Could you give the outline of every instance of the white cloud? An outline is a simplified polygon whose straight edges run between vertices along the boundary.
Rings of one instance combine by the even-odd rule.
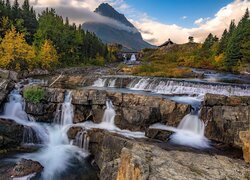
[[[93,15],[92,11],[100,4],[104,2],[108,2],[118,10],[124,13],[129,17],[131,21],[141,32],[144,39],[152,43],[157,45],[161,44],[170,38],[177,43],[184,43],[188,41],[188,36],[193,36],[197,42],[203,41],[210,32],[220,37],[224,29],[228,27],[232,19],[235,19],[236,24],[240,20],[246,9],[248,6],[250,9],[250,4],[249,0],[237,0],[221,8],[214,16],[210,18],[204,17],[198,19],[193,23],[197,26],[193,28],[186,28],[172,24],[168,24],[162,23],[155,19],[142,12],[139,12],[131,7],[122,0],[32,0],[30,1],[34,6],[35,10],[40,11],[46,7],[56,8],[57,12],[64,17],[68,17],[74,22],[78,24],[89,20],[101,22],[107,22],[119,28],[127,28],[116,22],[109,19]],[[182,19],[186,19],[187,17],[183,15]]]
[[[149,17],[143,18],[133,22],[138,29],[142,32],[142,35],[145,40],[149,41],[154,44],[159,45],[165,42],[170,37],[174,42],[179,43],[183,43],[188,42],[188,37],[193,36],[197,42],[201,42],[206,38],[209,33],[212,33],[220,37],[224,29],[228,28],[232,19],[234,19],[237,24],[245,12],[246,8],[250,8],[250,2],[246,0],[237,0],[222,8],[211,18],[202,18],[198,19],[195,23],[198,27],[190,28],[186,28],[178,26],[174,24],[165,24],[153,19]]]
[[[189,18],[186,16],[182,16],[181,19],[185,20],[185,19]]]

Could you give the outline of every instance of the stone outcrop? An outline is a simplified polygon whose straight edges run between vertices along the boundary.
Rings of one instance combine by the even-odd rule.
[[[118,169],[117,180],[123,180],[127,179],[134,180],[144,180],[151,179],[149,180],[160,179],[170,179],[177,180],[181,179],[185,180],[192,179],[240,179],[245,180],[249,179],[250,171],[250,167],[242,161],[234,160],[224,156],[214,155],[216,156],[211,156],[207,154],[199,154],[191,152],[171,151],[166,151],[157,147],[149,145],[135,143],[132,149],[123,148],[121,155],[120,163]]]
[[[13,169],[11,173],[11,177],[22,177],[30,175],[36,173],[41,173],[43,169],[43,166],[38,162],[37,162],[30,160],[25,159],[21,159],[16,165]]]
[[[188,179],[237,179],[248,180],[250,173],[250,166],[240,159],[233,159],[222,155],[214,154],[198,151],[173,149],[170,147],[164,149],[157,145],[144,140],[136,140],[128,139],[119,135],[103,130],[97,129],[87,130],[90,138],[89,150],[94,157],[96,163],[100,170],[100,180],[138,180],[171,179]]]
[[[244,132],[240,132],[240,138],[243,144],[243,148],[242,146],[244,160],[249,163],[250,163],[250,131],[242,131]]]
[[[16,124],[14,121],[10,120],[6,120],[0,119],[0,149],[4,149],[13,148],[18,146],[21,144],[23,137],[23,126],[21,125]]]
[[[250,126],[250,97],[230,97],[219,95],[206,94],[201,111],[201,119],[207,124],[206,129],[206,136],[210,139],[228,144],[232,144],[234,146],[238,147],[242,147],[242,143],[240,140],[239,135],[240,131],[247,131]]]
[[[190,112],[190,105],[184,104],[180,104],[170,100],[158,97],[152,97],[143,95],[133,94],[129,94],[117,92],[111,92],[103,90],[80,89],[78,90],[72,90],[72,103],[74,106],[74,123],[83,122],[87,120],[92,120],[97,123],[101,122],[103,114],[105,110],[106,102],[107,99],[111,99],[114,105],[117,114],[115,119],[115,123],[119,128],[132,130],[135,131],[143,131],[149,126],[154,123],[159,122],[166,124],[170,126],[177,126],[183,117]],[[46,93],[46,97],[43,103],[37,104],[27,103],[26,108],[26,112],[34,116],[37,120],[42,121],[48,121],[45,119],[53,119],[54,114],[52,113],[56,111],[57,104],[63,103],[64,99],[65,90],[58,88],[45,88]]]

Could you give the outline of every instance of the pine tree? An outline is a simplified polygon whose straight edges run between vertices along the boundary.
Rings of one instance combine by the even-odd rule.
[[[227,70],[232,71],[236,68],[236,66],[240,61],[242,58],[242,54],[240,50],[241,47],[248,31],[249,31],[248,26],[249,17],[249,13],[248,9],[247,9],[243,17],[240,21],[236,29],[232,32],[231,32],[232,34],[228,42],[227,50],[226,51],[225,66]]]
[[[228,33],[227,29],[225,29],[219,42],[217,53],[217,55],[221,54],[221,53],[225,52],[227,46],[228,40]]]

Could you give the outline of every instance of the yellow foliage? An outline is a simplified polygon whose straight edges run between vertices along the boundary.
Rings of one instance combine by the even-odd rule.
[[[4,37],[1,42],[0,47],[0,67],[10,69],[20,70],[23,69],[28,69],[26,68],[32,69],[35,65],[34,61],[35,55],[35,51],[32,46],[28,45],[24,38],[24,34],[16,32],[15,28],[10,29],[12,30],[7,31]]]
[[[41,68],[46,69],[50,69],[57,64],[58,64],[58,57],[57,52],[53,45],[51,41],[47,40],[46,39],[41,47],[40,51],[38,55],[38,62],[41,67]]]

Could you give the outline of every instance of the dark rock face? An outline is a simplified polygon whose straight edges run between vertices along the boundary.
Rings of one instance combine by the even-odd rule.
[[[6,149],[19,146],[21,144],[23,137],[23,126],[16,124],[14,121],[10,120],[6,120],[0,119],[0,149]]]
[[[80,89],[78,90],[72,90],[72,103],[74,106],[75,115],[74,118],[74,123],[83,122],[87,120],[92,120],[96,123],[100,123],[102,120],[103,114],[105,110],[106,102],[107,99],[111,99],[114,105],[117,114],[115,119],[115,123],[119,128],[123,129],[127,129],[135,131],[143,131],[149,126],[154,123],[159,122],[171,126],[177,126],[183,117],[189,113],[191,108],[190,105],[183,104],[179,104],[170,100],[165,99],[158,97],[151,97],[142,95],[130,94],[114,92],[110,92],[103,90]],[[46,94],[46,102],[38,104],[27,103],[26,108],[26,112],[34,116],[38,120],[47,122],[53,118],[56,110],[57,104],[63,103],[64,99],[64,92],[66,91],[58,88],[45,88]]]
[[[29,102],[26,102],[25,110],[27,114],[29,114],[35,117],[36,121],[41,122],[46,122],[51,123],[53,120],[54,119],[57,107],[57,104],[55,103],[37,103],[37,104]]]
[[[201,113],[201,119],[207,124],[206,131],[206,136],[210,139],[222,142],[236,146],[241,147],[242,144],[239,137],[239,133],[242,131],[247,131],[250,126],[250,97],[229,97],[218,95],[207,94],[205,97],[205,100],[202,106]]]
[[[169,138],[173,133],[173,132],[161,130],[159,129],[150,129],[148,128],[145,132],[146,137],[150,137],[149,138],[158,140],[166,142],[170,139]]]
[[[231,178],[234,179],[248,179],[250,172],[249,166],[241,160],[233,159],[223,156],[215,154],[211,155],[210,153],[198,153],[194,151],[183,151],[172,149],[163,149],[155,145],[151,145],[149,142],[142,140],[132,140],[104,130],[97,129],[87,130],[90,138],[90,152],[94,155],[95,161],[100,169],[100,180],[123,180],[127,179],[136,180],[159,179],[215,179]]]
[[[19,161],[13,169],[11,175],[13,177],[22,177],[35,173],[41,173],[43,169],[43,166],[38,162],[33,161],[31,160],[21,159],[21,161]]]

